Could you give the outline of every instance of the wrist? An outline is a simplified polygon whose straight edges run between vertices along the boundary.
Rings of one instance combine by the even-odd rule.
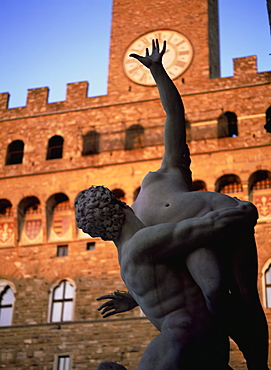
[[[162,62],[163,61],[152,61],[152,63],[149,68],[151,69],[154,68],[160,68],[164,69]]]

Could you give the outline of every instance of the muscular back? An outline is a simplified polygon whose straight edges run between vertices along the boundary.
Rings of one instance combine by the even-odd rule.
[[[159,261],[152,258],[145,254],[136,255],[138,248],[134,248],[130,245],[122,251],[121,264],[121,275],[130,293],[138,303],[148,318],[158,330],[162,330],[163,326],[167,325],[171,315],[178,314],[183,323],[179,322],[180,325],[189,326],[190,330],[199,329],[202,323],[206,322],[208,314],[200,288],[196,285],[188,272],[183,259],[181,255]],[[194,322],[191,321],[194,317]],[[131,248],[133,251],[131,255]]]

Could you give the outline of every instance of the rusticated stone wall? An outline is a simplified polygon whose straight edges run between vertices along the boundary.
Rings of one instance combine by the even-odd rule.
[[[68,237],[50,238],[50,223],[48,219],[48,200],[56,194],[63,193],[69,200],[72,214],[74,200],[78,192],[94,184],[124,190],[127,204],[132,204],[135,192],[146,173],[159,168],[163,153],[163,127],[165,115],[160,103],[156,87],[144,87],[129,81],[122,69],[122,57],[126,48],[136,38],[145,32],[160,28],[174,29],[184,33],[192,42],[195,54],[192,66],[175,82],[183,97],[188,123],[187,129],[192,161],[193,179],[205,181],[208,191],[215,191],[216,181],[223,175],[235,173],[240,179],[244,190],[236,195],[241,199],[254,201],[249,187],[251,176],[258,170],[271,171],[271,134],[265,131],[266,111],[271,105],[271,72],[257,73],[256,56],[234,59],[234,76],[226,78],[209,78],[217,74],[217,37],[209,38],[208,30],[216,30],[215,9],[209,8],[213,24],[208,27],[208,6],[216,1],[184,1],[178,9],[175,0],[162,1],[151,4],[142,0],[129,1],[123,0],[114,2],[113,13],[108,95],[87,98],[88,82],[68,84],[65,102],[48,103],[49,88],[29,89],[26,106],[9,109],[7,92],[0,94],[0,200],[7,199],[11,203],[13,212],[9,219],[0,215],[0,224],[14,224],[13,238],[5,239],[0,226],[0,280],[8,281],[16,292],[12,326],[0,328],[0,367],[8,369],[54,369],[56,354],[71,354],[73,369],[94,369],[101,360],[116,360],[134,370],[146,346],[157,333],[144,317],[138,308],[115,318],[102,320],[98,308],[97,297],[117,289],[126,289],[120,277],[116,249],[112,243],[90,238],[80,233],[72,218]],[[271,260],[271,205],[259,206],[260,218],[256,228],[259,262],[259,293],[270,326],[271,309],[267,308],[263,278]],[[50,301],[52,290],[63,279],[69,279],[75,285],[75,296],[72,322],[49,323]],[[26,241],[21,238],[21,201],[27,197],[36,197],[40,203],[41,236],[39,241]],[[217,138],[218,118],[225,111],[235,112],[238,119],[238,137]],[[7,146],[16,139],[24,141],[24,156],[21,164],[5,165]],[[125,150],[126,130],[133,125],[140,125],[145,129],[141,145],[131,150]],[[82,156],[83,136],[92,129],[100,134],[99,150],[97,154]],[[55,135],[63,136],[63,158],[46,160],[48,140]],[[246,370],[244,359],[233,343],[231,349],[231,366],[235,369]],[[68,256],[57,258],[57,246],[68,245]],[[95,243],[94,249],[86,250],[89,242]],[[265,199],[271,195],[271,189],[265,189]],[[215,51],[213,59],[209,62],[209,53]]]

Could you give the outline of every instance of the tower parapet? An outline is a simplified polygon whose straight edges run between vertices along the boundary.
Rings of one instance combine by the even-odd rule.
[[[254,56],[250,56],[238,58],[233,59],[234,67],[234,76],[242,79],[247,78],[247,76],[252,74],[257,75],[257,55],[252,55]]]
[[[0,93],[0,120],[12,119],[36,115],[58,113],[73,110],[79,110],[85,108],[94,108],[109,105],[116,104],[116,97],[118,104],[141,100],[148,100],[153,98],[157,98],[157,94],[156,87],[145,87],[139,95],[131,91],[126,94],[121,94],[117,96],[110,91],[108,95],[92,97],[87,96],[89,85],[87,81],[81,81],[67,84],[66,91],[66,99],[63,101],[48,103],[49,91],[49,87],[34,88],[28,90],[26,105],[21,107],[13,108],[9,108],[8,105],[10,95],[8,92]],[[229,89],[254,84],[270,83],[271,79],[271,72],[262,72],[258,73],[257,68],[257,56],[251,56],[233,59],[234,69],[234,74],[232,77],[220,78],[213,78],[203,82],[201,86],[202,92],[204,91],[225,88]],[[194,85],[189,79],[186,85],[181,84],[184,97],[185,93],[198,92],[198,85]],[[177,87],[179,81],[176,79]]]
[[[28,89],[26,109],[34,113],[38,113],[45,112],[48,101],[49,88],[45,87],[41,88]]]
[[[26,105],[21,107],[9,108],[8,105],[10,95],[8,92],[0,93],[0,119],[18,118],[24,116],[36,115],[40,114],[64,111],[94,106],[101,105],[106,98],[105,96],[91,97],[87,97],[88,88],[89,84],[86,80],[81,82],[71,83],[67,84],[66,91],[66,100],[58,102],[48,103],[49,92],[49,88],[45,87],[29,89],[27,93]]]
[[[87,81],[83,81],[81,82],[71,83],[67,84],[66,101],[69,104],[76,105],[84,103],[87,99],[87,95],[88,87],[89,85]]]
[[[4,93],[0,93],[0,111],[2,111],[8,109],[8,103],[10,95],[10,94],[6,92]]]

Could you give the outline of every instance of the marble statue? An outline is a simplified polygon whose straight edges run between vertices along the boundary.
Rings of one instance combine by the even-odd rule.
[[[185,116],[183,104],[177,89],[163,68],[162,59],[166,49],[166,41],[160,52],[158,41],[153,41],[151,55],[147,48],[145,56],[131,55],[148,68],[157,84],[162,104],[166,113],[165,132],[165,151],[160,168],[155,172],[149,172],[143,180],[139,195],[131,208],[116,198],[109,189],[102,186],[93,187],[79,193],[75,201],[77,226],[85,232],[114,242],[117,247],[122,278],[130,293],[116,292],[98,299],[111,298],[100,307],[104,317],[128,310],[139,305],[147,317],[160,332],[147,348],[138,365],[138,370],[223,370],[229,369],[229,336],[236,342],[243,353],[249,370],[267,370],[268,336],[266,320],[259,299],[257,289],[257,255],[254,237],[254,227],[257,221],[257,210],[251,203],[238,200],[219,193],[191,191],[190,153],[186,143]]]

